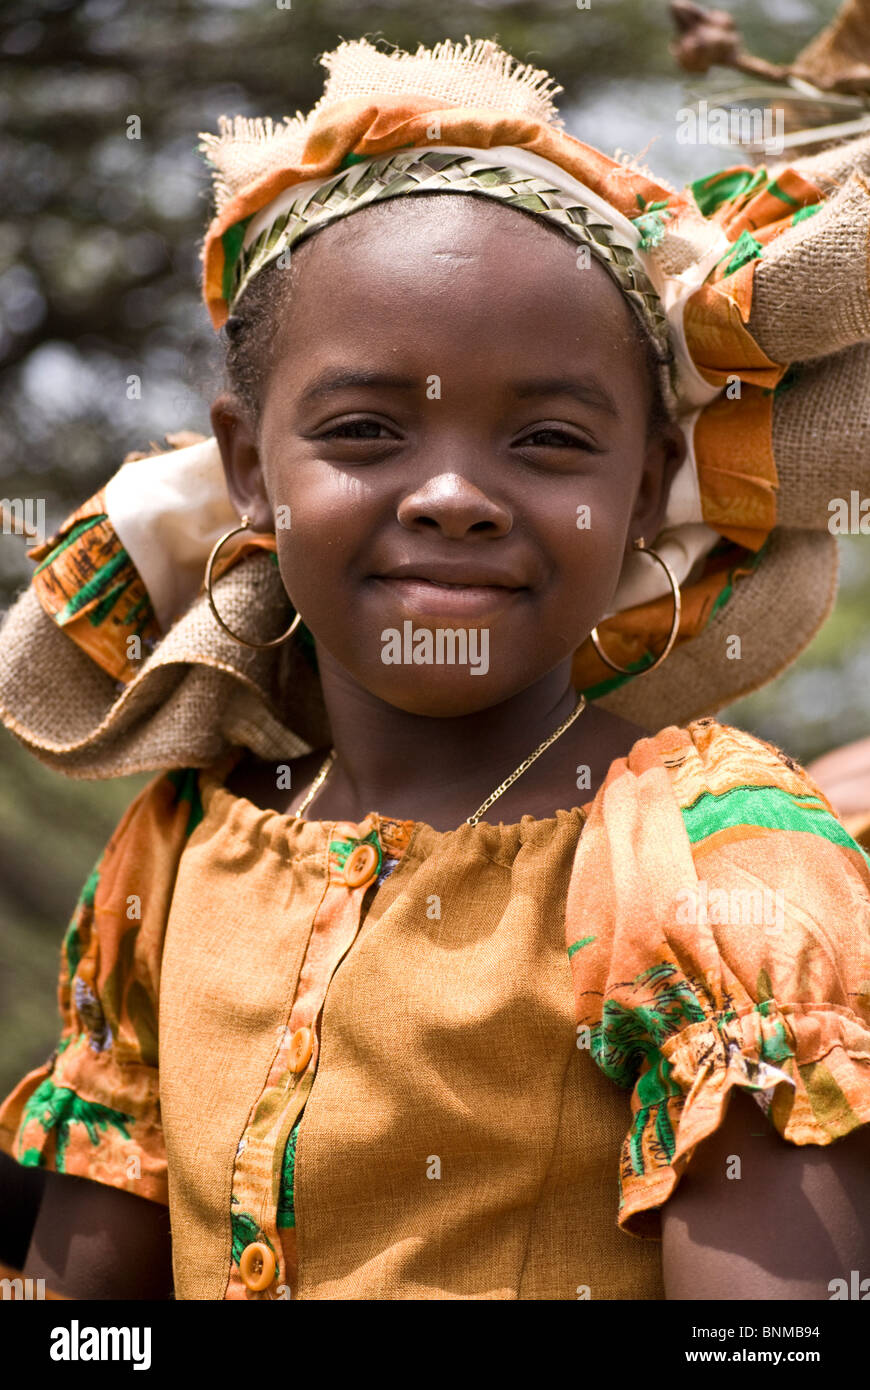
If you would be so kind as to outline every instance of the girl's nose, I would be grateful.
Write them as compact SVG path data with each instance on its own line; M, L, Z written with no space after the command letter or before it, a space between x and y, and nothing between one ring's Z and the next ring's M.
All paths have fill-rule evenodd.
M449 538L462 539L470 532L488 533L494 536L507 534L512 528L512 515L506 507L476 487L459 473L445 473L431 478L401 500L397 513L401 525L412 530L436 527Z

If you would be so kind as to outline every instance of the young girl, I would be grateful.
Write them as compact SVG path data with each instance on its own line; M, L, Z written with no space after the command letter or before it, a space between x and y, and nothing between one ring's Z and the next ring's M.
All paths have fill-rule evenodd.
M359 40L324 58L331 77L315 111L281 126L237 119L206 139L218 204L203 250L205 303L228 339L227 384L212 407L213 438L171 437L169 452L135 456L37 552L38 569L2 629L2 718L45 763L82 777L160 770L129 808L85 886L62 948L59 1047L0 1108L4 1151L49 1173L25 1271L76 1297L215 1299L825 1299L870 1265L866 1123L870 1118L870 863L804 770L777 749L709 716L773 676L804 647L831 607L837 562L827 502L867 483L870 311L865 270L870 142L836 150L796 170L730 169L679 192L563 133L548 80L488 43L388 55Z

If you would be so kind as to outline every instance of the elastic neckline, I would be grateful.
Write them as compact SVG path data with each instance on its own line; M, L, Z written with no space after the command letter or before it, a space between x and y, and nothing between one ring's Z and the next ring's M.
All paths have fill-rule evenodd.
M583 806L557 810L554 816L543 818L525 815L519 821L508 823L482 820L472 827L464 821L453 829L438 830L427 822L407 819L371 810L358 822L345 817L311 819L258 806L248 798L230 790L224 783L245 750L233 749L216 764L199 772L200 791L205 809L216 795L223 797L229 807L235 807L245 816L257 819L263 827L267 825L305 840L309 838L309 833L322 839L329 830L330 837L336 826L351 825L364 831L385 823L408 827L417 842L423 834L434 843L453 837L468 840L501 845L506 841L520 842L554 833L567 822L585 823L592 801Z

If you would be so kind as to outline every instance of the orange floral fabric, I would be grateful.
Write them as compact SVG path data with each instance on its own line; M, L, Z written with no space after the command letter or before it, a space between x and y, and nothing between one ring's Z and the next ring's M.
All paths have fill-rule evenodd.
M173 885L183 848L199 816L194 773L172 773L156 778L132 802L85 883L60 952L58 1000L62 1026L57 1046L44 1064L27 1074L0 1107L0 1147L21 1163L92 1179L164 1204L168 1203L166 1158L161 1123L158 1070L158 998L163 941Z
M632 1093L632 1121L620 1162L620 1225L634 1235L657 1231L653 1211L673 1193L697 1145L721 1124L733 1086L753 1093L775 1130L792 1143L828 1145L870 1120L870 859L834 816L828 802L801 767L764 742L707 718L637 743L627 758L614 762L591 810L575 859L566 912L579 1026L601 1070Z

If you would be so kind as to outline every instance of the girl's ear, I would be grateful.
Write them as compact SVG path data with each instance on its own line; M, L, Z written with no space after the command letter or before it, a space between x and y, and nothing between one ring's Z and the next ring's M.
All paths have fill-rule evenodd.
M240 516L246 514L250 517L252 530L269 533L274 529L273 513L266 488L265 478L255 437L251 430L245 410L238 398L231 393L223 393L216 398L210 412L213 432L220 449L229 497Z
M643 472L632 515L628 539L629 549L635 539L642 537L650 544L660 529L663 521L670 489L677 471L686 457L687 445L683 430L674 422L667 422L657 427L647 442Z

